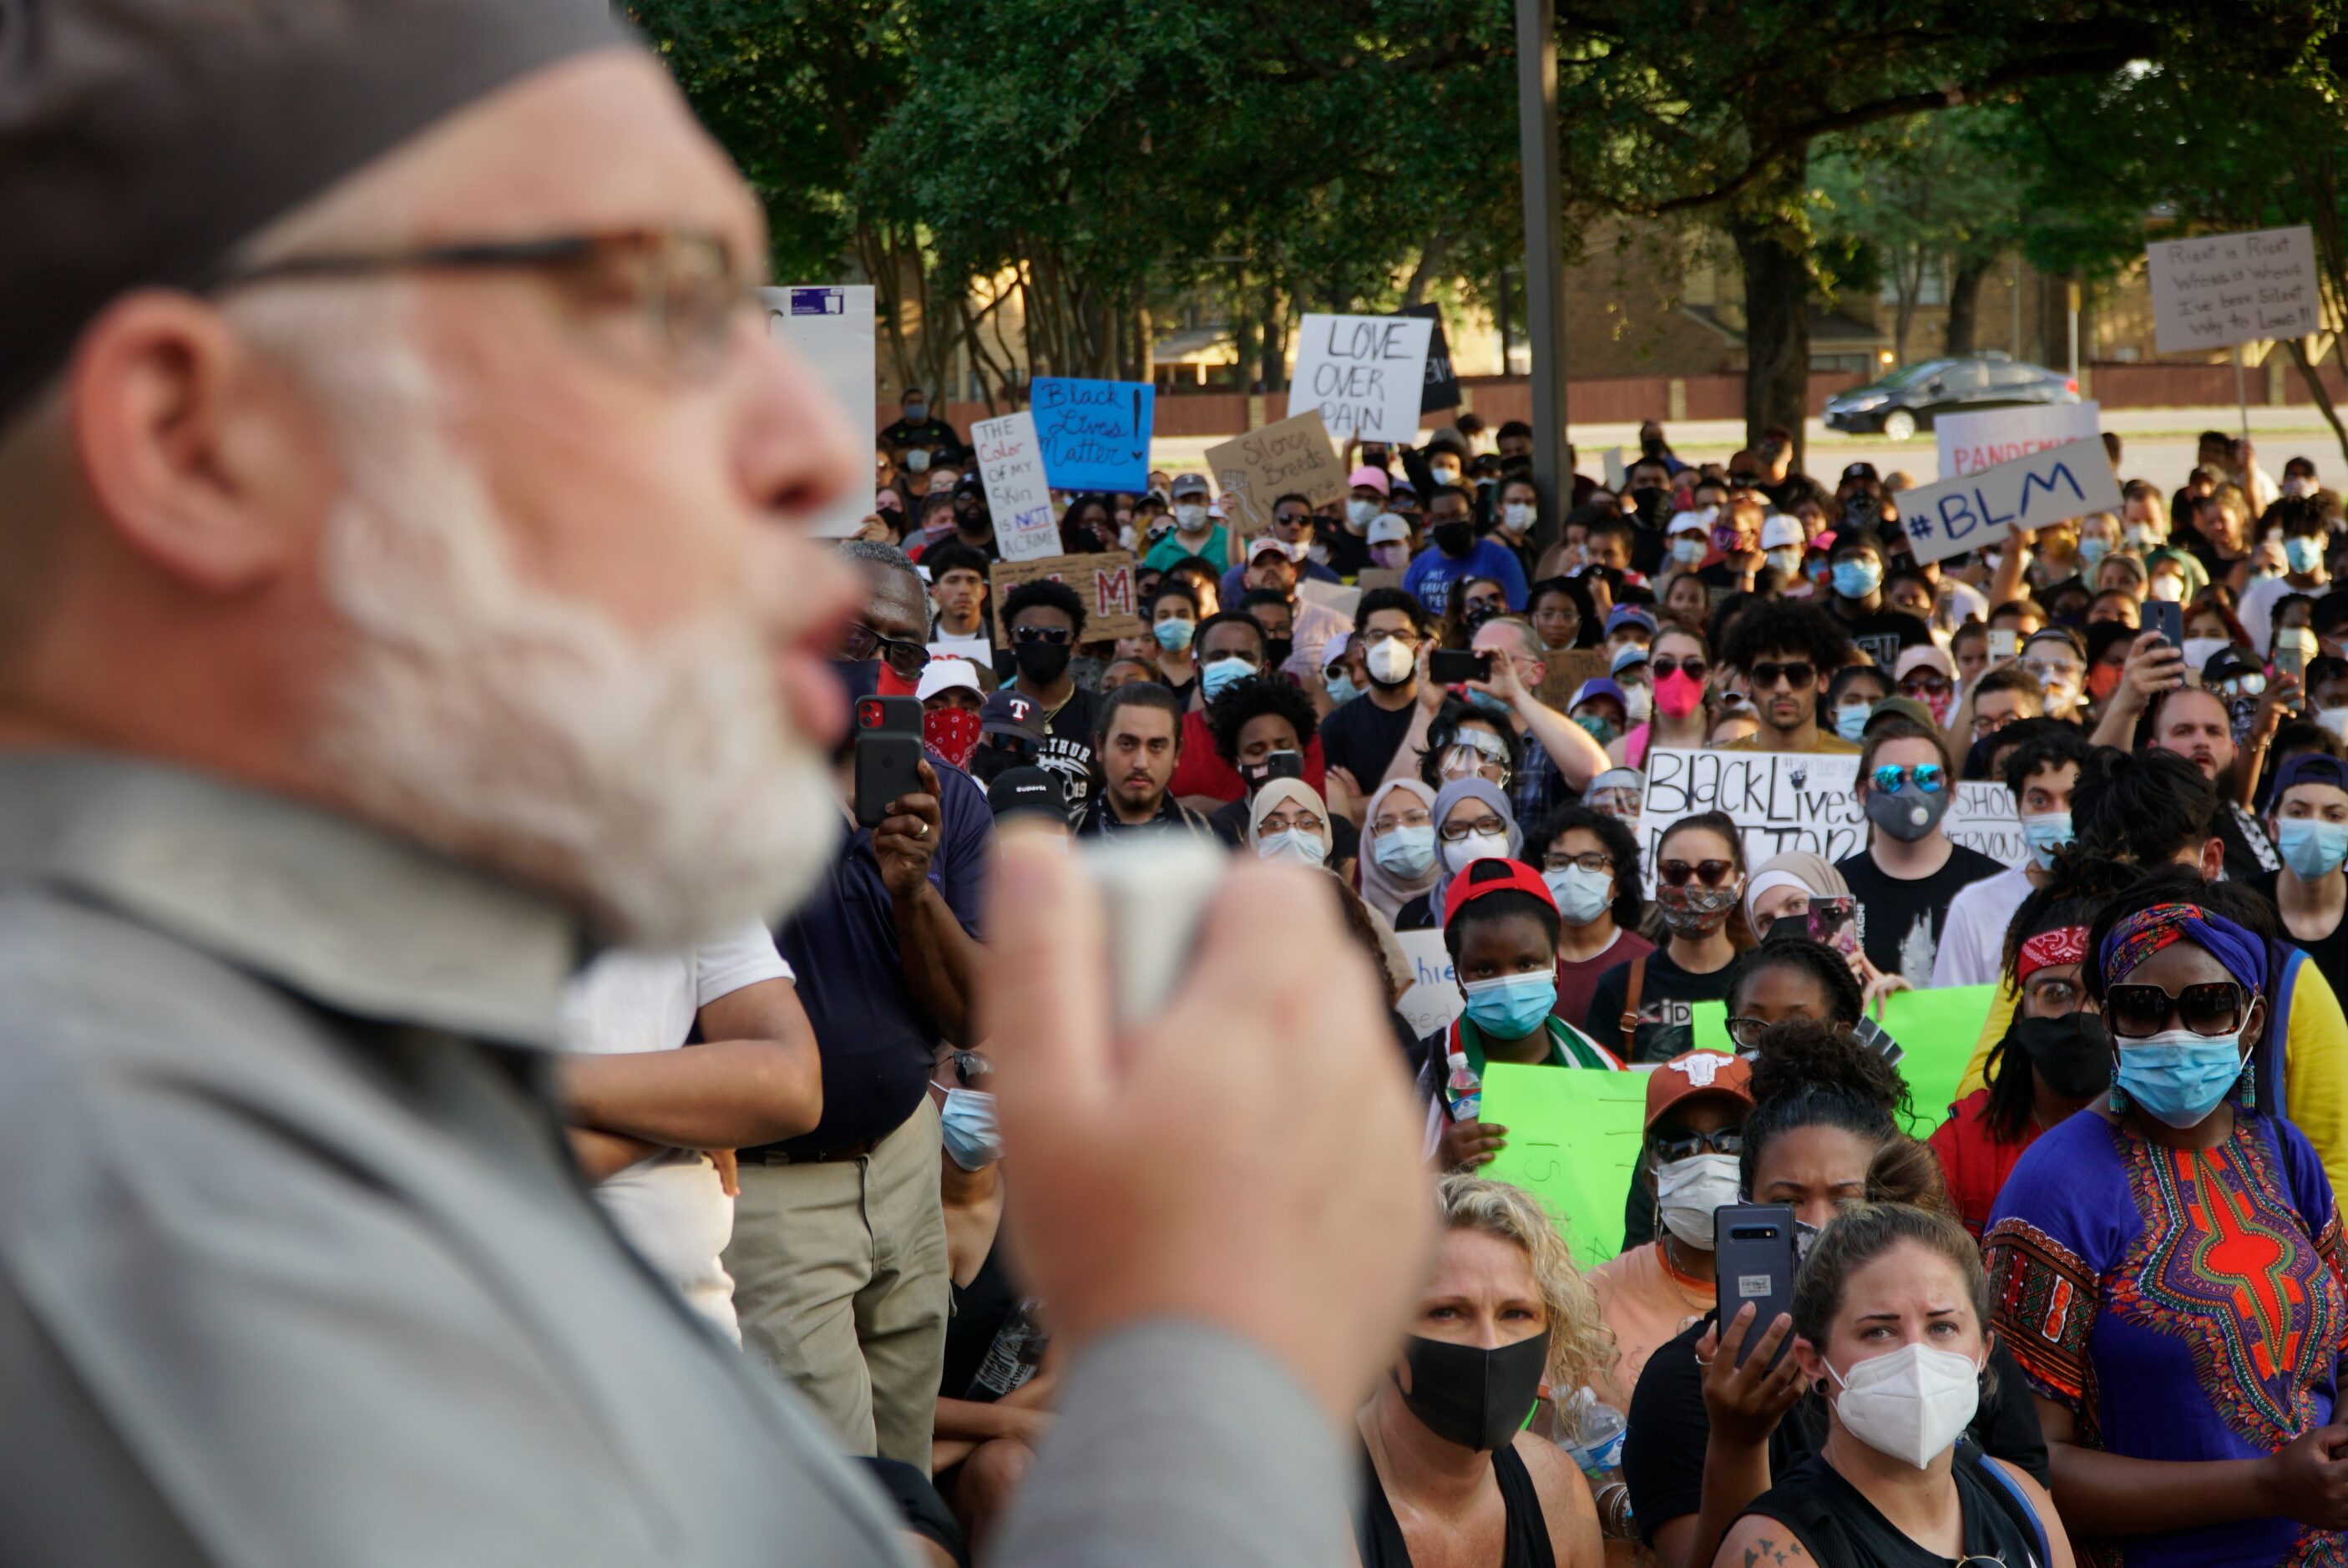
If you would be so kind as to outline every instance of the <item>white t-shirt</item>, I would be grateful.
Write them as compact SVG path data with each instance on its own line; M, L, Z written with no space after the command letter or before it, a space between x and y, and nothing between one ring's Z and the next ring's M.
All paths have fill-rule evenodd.
M2283 576L2255 581L2244 591L2237 614L2251 642L2251 651L2263 660L2271 646L2272 636L2272 614L2280 600L2291 593L2302 593L2319 599L2334 591L2336 585L2329 583L2306 589L2295 587Z
M1965 886L1957 892L1949 906L1933 966L1931 983L1933 988L1993 984L2000 975L2005 937L2014 914L2033 889L2024 869L2017 867Z
M967 659L980 667L991 670L994 665L993 648L983 630L965 637L948 632L941 625L927 647L932 657L958 657Z
M701 1007L756 983L796 978L765 927L753 922L730 935L680 954L613 949L602 954L572 982L564 1004L564 1037L569 1048L592 1054L623 1054L683 1048ZM739 1332L731 1300L733 1283L720 1258L730 1239L734 1210L710 1158L701 1150L676 1149L654 1155L613 1175L594 1191L623 1234L695 1308L738 1344Z

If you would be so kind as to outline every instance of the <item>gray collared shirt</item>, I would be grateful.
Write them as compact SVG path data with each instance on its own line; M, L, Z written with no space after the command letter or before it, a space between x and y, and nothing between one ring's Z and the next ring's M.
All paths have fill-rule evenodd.
M562 907L342 817L203 777L113 758L0 757L0 1562L184 1565L871 1563L900 1562L893 1517L803 1408L714 1334L620 1243L578 1183L551 1109L542 1055L582 944ZM1073 1369L1056 1442L1046 1444L1002 1546L1004 1561L1268 1563L1343 1560L1345 1469L1334 1436L1293 1382L1248 1346L1192 1326L1157 1324L1103 1341Z

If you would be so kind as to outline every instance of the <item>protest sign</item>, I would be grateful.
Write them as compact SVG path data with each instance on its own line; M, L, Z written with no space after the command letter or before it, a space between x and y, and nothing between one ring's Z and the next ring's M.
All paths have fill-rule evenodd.
M2096 511L2119 511L2123 498L2102 441L2090 438L2050 449L1899 495L1900 521L1919 563L1929 563L1972 550L2003 544L2013 529L2030 530Z
M1904 1051L1898 1068L1910 1088L1910 1131L1925 1137L1944 1120L1992 1007L1997 987L1991 985L1894 992L1886 1001L1880 1026ZM1711 1001L1693 1004L1693 1042L1698 1048L1732 1049L1725 1027L1725 1002Z
M1308 314L1302 318L1289 405L1293 410L1317 409L1331 438L1410 444L1416 441L1426 362L1434 322L1426 318Z
M1562 714L1568 712L1573 693L1587 680L1611 676L1611 663L1603 648L1575 649L1544 654L1545 674L1537 694L1542 703Z
M1122 551L1056 556L1035 560L997 562L990 570L990 603L997 618L997 647L1009 646L1009 630L1002 620L1002 608L1012 588L1034 580L1060 581L1076 591L1086 604L1088 615L1082 634L1086 641L1141 635L1146 630L1135 606L1134 556Z
M768 336L788 343L806 360L845 414L848 427L859 438L858 451L867 456L860 478L809 525L808 531L821 537L844 538L854 534L876 507L870 458L877 440L874 289L869 285L769 287L757 291L767 311Z
M1579 1265L1587 1268L1609 1260L1622 1248L1624 1205L1643 1142L1648 1072L1488 1063L1485 1074L1479 1119L1508 1128L1503 1147L1478 1174L1517 1186L1535 1197L1550 1214Z
M1457 988L1453 964L1440 929L1396 933L1397 942L1413 975L1413 983L1396 1003L1396 1009L1416 1035L1423 1037L1447 1027L1464 1009L1464 997Z
M1308 410L1207 449L1205 461L1236 538L1250 538L1268 531L1276 500L1283 494L1302 493L1314 508L1347 495L1347 473L1337 458L1318 409Z
M2099 405L2090 401L2071 404L2024 406L1940 417L1935 423L1940 480L1953 479L2049 449L2078 441L2099 438Z
M1340 616L1350 625L1354 617L1363 589L1336 583L1327 583L1305 578L1296 583L1296 593L1300 599L1323 607Z
M1451 360L1438 305L1430 302L1406 307L1399 315L1407 317L1424 317L1434 322L1423 377L1420 413L1431 413L1457 407L1463 400L1460 385Z
M1604 449L1601 454L1607 489L1619 494L1623 488L1627 476L1627 453L1623 447L1617 445Z
M1155 387L1148 383L1036 377L1030 385L1030 412L1034 417L1045 472L1053 488L1072 492L1097 491L1138 494L1146 490L1154 418Z
M1061 543L1033 417L1025 411L972 424L972 440L1002 558L1009 562L1038 560L1060 554Z
M2310 227L2302 226L2156 242L2146 248L2157 348L2164 353L2219 348L2251 340L2304 336L2322 331L2317 260Z
M1640 826L1646 893L1653 896L1655 863L1664 830L1687 815L1716 810L1730 815L1740 830L1748 866L1779 853L1797 851L1817 853L1831 863L1866 848L1869 824L1855 794L1858 756L1719 749L1688 750L1659 748L1649 751ZM2017 864L2028 850L2009 789L1993 781L1961 782L1943 823L1951 838L2009 865Z
M1365 593L1375 588L1387 587L1399 587L1403 574L1400 570L1383 568L1365 568L1357 573L1355 581L1359 588Z

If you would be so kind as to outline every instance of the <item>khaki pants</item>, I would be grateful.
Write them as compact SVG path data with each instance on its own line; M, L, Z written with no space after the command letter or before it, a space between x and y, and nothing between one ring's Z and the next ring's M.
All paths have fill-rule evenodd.
M742 1161L732 1242L725 1253L745 1347L788 1378L835 1428L849 1451L905 1461L928 1472L949 1305L948 1260L941 1202L941 1140L938 1110L926 1094L913 1115L865 1157L836 1162L776 1165Z

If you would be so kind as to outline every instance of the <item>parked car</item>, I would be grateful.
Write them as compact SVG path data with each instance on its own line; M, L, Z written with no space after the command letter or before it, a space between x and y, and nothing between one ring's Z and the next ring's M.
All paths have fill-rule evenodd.
M2059 372L1993 354L1962 358L1936 358L1900 368L1875 381L1828 397L1825 406L1825 423L1829 428L1852 433L1880 433L1892 440L1903 440L1932 426L1938 416L2014 406L2078 403L2077 381Z

